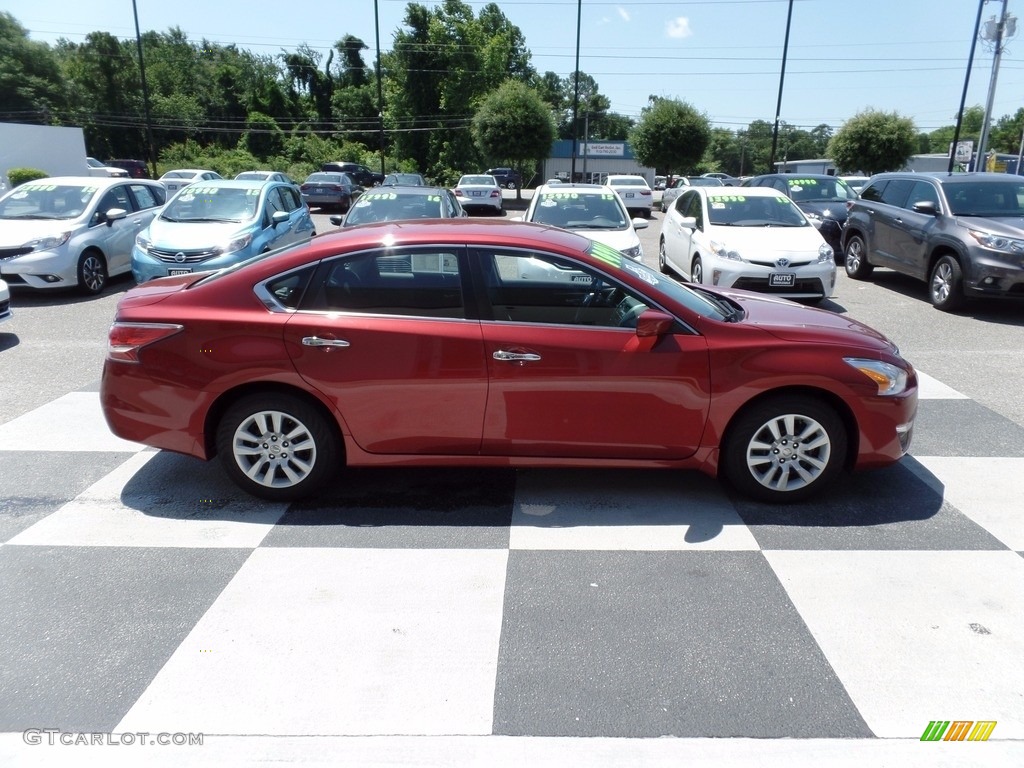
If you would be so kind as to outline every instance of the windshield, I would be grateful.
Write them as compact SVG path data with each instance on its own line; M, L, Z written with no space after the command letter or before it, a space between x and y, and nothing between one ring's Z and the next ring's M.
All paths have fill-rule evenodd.
M697 289L691 289L643 264L628 257L608 245L594 241L587 250L590 254L600 259L609 267L628 272L644 281L656 295L658 291L676 302L701 315L719 320L733 320L737 311L725 302Z
M161 215L161 219L186 222L193 221L199 222L222 221L240 222L254 219L258 212L260 189L254 189L205 186L194 184L187 187L167 205Z
M764 227L768 226L793 227L812 226L793 202L781 194L770 196L756 196L743 194L719 192L712 192L707 195L708 217L711 224L719 226L742 227Z
M555 226L567 229L626 229L630 224L615 194L611 192L592 194L581 194L575 190L542 192L540 198L534 206L531 221Z
M20 185L0 202L0 219L68 220L78 218L84 212L98 191L98 187L89 185L57 185L41 180Z
M1024 181L1014 181L1012 177L1005 180L983 183L972 181L959 182L947 181L942 184L952 214L959 216L973 216L994 218L1003 217L1020 217L1024 211Z
M822 201L842 201L858 199L857 193L840 179L835 177L817 178L796 177L786 179L790 197L797 202Z
M351 226L364 223L389 220L400 220L441 217L441 198L439 194L421 195L398 194L394 192L372 192L362 194L353 205L344 220L344 226Z

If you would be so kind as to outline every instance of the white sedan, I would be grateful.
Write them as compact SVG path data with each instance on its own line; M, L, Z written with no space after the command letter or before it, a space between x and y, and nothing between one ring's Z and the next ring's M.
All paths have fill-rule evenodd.
M666 274L676 273L692 282L771 293L786 298L820 301L830 296L835 286L836 272L833 251L801 210L785 195L770 188L728 188L692 187L684 191L666 212L659 241L659 269Z
M463 175L454 189L454 193L458 201L467 212L472 210L485 209L498 214L503 213L503 204L501 188L494 176L485 174L475 174L471 175Z
M650 218L653 208L653 192L644 177L633 175L609 175L605 183L610 187L615 190L622 200L625 206L630 212L638 211L646 218Z
M203 169L177 169L166 172L162 175L159 180L166 188L170 196L189 184L199 181L203 181L220 179L223 177L214 171Z

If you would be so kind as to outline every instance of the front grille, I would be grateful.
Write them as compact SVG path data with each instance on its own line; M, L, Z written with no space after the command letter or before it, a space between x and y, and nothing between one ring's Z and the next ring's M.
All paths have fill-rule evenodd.
M787 270L806 266L812 263L810 260L802 261L794 261L783 267L778 267L775 260L763 260L747 259L752 264L772 268L783 269Z
M0 302L0 317L4 317L10 314L10 300L4 300Z
M14 247L0 247L0 260L12 258L30 253L33 251L33 247L19 246Z
M734 288L755 291L762 293L783 294L823 294L824 290L821 281L817 279L797 279L794 285L781 287L768 286L768 279L747 277L739 279L730 287Z
M175 250L151 248L147 251L149 255L161 261L169 263L178 263L193 264L203 262L220 254L219 249L207 249L196 251ZM183 258L179 259L178 254L183 254Z
M23 277L19 274L3 274L2 279L9 285L27 285L27 284Z

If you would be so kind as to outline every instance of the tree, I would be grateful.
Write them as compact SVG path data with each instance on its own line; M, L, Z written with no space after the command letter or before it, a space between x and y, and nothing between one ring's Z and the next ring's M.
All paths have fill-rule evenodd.
M475 142L483 155L495 163L506 161L519 172L524 180L528 178L523 169L532 168L549 155L555 136L555 125L548 106L537 92L520 82L509 79L485 99L472 120L472 131ZM521 184L517 188L517 198L521 199Z
M902 168L917 146L917 130L912 120L901 116L894 112L883 112L875 110L866 110L858 113L841 126L829 143L827 154L841 170L860 170L869 175Z
M666 174L689 171L700 161L711 139L711 128L707 116L685 102L651 96L649 106L644 108L639 121L628 136L635 156L643 165L656 168Z
M0 116L2 120L28 121L41 120L49 123L48 116L63 107L63 100L60 86L61 78L57 60L48 45L30 40L27 31L6 11L0 14L0 74L0 104L3 110Z

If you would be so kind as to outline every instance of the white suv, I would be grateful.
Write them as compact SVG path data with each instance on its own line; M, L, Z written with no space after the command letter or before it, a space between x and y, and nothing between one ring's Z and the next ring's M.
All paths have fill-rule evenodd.
M638 211L646 218L650 218L653 207L653 192L644 177L635 175L608 175L606 184L618 194L629 211Z

